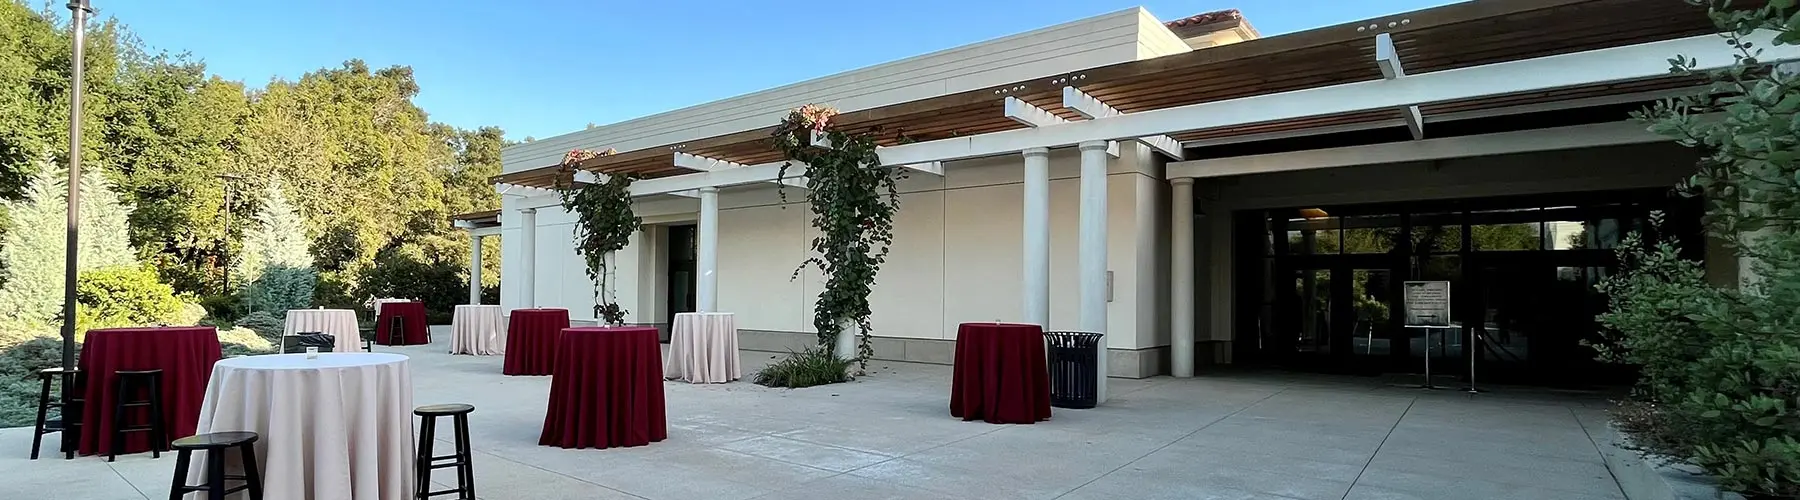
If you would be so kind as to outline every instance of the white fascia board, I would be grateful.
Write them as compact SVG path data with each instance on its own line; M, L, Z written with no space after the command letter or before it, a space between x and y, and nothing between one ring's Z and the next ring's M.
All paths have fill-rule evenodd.
M1736 51L1715 34L1417 74L1393 80L1375 80L1152 110L1109 118L900 145L879 150L883 165L944 161L1009 154L1037 147L1064 147L1092 140L1113 140L1303 118L1386 109L1413 105L1656 77L1668 74L1669 57L1679 54L1695 58L1700 71L1734 65ZM1760 61L1775 62L1800 58L1800 45L1773 45L1770 32L1760 31L1746 38L1764 51Z
M469 230L473 230L477 228L472 221L460 220L453 220L453 227L458 229Z
M1095 120L1116 117L1125 114L1072 86L1064 86L1063 91L1063 106L1072 110L1091 120ZM1180 160L1184 158L1181 143L1165 135L1154 135L1137 138L1138 141L1175 160Z
M493 185L497 194L504 196L526 197L537 196L551 193L551 190L515 184L503 183L494 183Z
M1648 132L1646 125L1634 122L1615 122L1400 142L1168 163L1164 178L1200 178L1421 161L1659 142L1668 142L1669 138Z
M1428 124L1569 109L1647 101L1700 94L1706 88L1698 86L1572 99L1494 108L1470 110L1424 116L1424 122ZM1195 148L1263 141L1405 126L1404 121L1397 119L1370 121L1294 130L1270 132L1185 141L1182 146Z
M630 187L630 191L633 196L644 196L656 194L666 194L694 190L705 187L720 187L767 182L776 180L784 162L772 163L688 174L636 181ZM792 172L795 167L790 167L789 178L798 177Z

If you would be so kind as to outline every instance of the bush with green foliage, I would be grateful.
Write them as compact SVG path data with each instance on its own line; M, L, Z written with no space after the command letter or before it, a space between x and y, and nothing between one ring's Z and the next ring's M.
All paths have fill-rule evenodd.
M756 384L773 387L800 388L851 381L848 370L856 363L856 359L839 359L832 351L830 346L817 346L800 352L790 352L787 357L769 365L757 373L754 380Z
M40 387L36 373L41 370L61 366L61 339L45 336L34 338L0 350L0 428L33 425Z
M1692 58L1672 54L1675 74L1712 82L1700 95L1668 100L1638 114L1653 130L1703 152L1697 173L1683 183L1686 192L1706 198L1708 235L1728 243L1748 265L1736 288L1708 284L1703 264L1679 258L1680 241L1633 235L1617 251L1623 270L1600 286L1611 298L1610 311L1598 318L1608 328L1599 349L1604 357L1641 366L1640 401L1628 406L1619 423L1652 451L1693 463L1720 480L1722 486L1754 498L1800 498L1800 351L1800 226L1800 98L1800 71L1771 67L1756 60L1762 49L1750 39L1753 33L1773 31L1776 44L1800 43L1800 19L1793 0L1776 0L1757 7L1733 8L1727 0L1711 0L1710 16L1739 54L1734 66L1701 74Z
M257 311L246 315L236 321L236 326L255 332L268 342L278 343L284 331L285 325L285 320L266 311Z
M0 336L13 337L25 333L55 330L63 302L64 284L64 234L66 211L66 171L43 164L33 178L24 201L3 204L11 218L10 227L0 242L0 262L8 274L5 287L0 287L0 322ZM121 204L98 168L83 171L82 224L87 230L81 234L77 269L83 273L105 268L136 267L137 263L123 231L130 208ZM0 338L0 347L8 345Z
M266 311L277 313L308 307L312 304L318 276L314 268L304 221L282 191L282 184L277 178L266 187L254 227L244 239L238 263L238 277L246 284L243 291L245 305L252 311Z
M96 328L128 327L180 323L184 305L175 295L172 288L160 282L154 271L142 268L121 267L84 272L78 276L77 297L79 308L77 312L77 329L84 331Z

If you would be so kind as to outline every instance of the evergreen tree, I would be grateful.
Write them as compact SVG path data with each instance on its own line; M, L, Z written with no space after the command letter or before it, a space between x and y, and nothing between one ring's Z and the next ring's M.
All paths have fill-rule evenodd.
M0 317L0 331L12 335L30 335L52 328L63 303L66 196L66 170L41 164L27 189L25 201L5 203L12 220L12 228L0 242L0 260L8 274L5 287L0 287L0 309L8 312ZM103 268L134 267L138 264L127 241L129 208L123 205L102 172L92 169L83 172L82 180L78 268L82 272Z
M304 222L283 193L282 184L278 179L267 184L256 219L257 225L245 239L238 267L242 282L246 283L246 301L253 310L274 312L307 307L312 301L316 276Z

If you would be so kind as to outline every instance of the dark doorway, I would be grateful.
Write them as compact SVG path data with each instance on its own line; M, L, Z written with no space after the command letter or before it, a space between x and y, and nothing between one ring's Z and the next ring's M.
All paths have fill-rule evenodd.
M689 224L668 226L667 267L667 314L662 323L672 324L676 313L697 311L696 272L697 267L696 234L696 226Z
M1238 298L1236 357L1246 362L1346 373L1421 373L1429 355L1433 374L1468 376L1472 369L1479 380L1557 386L1609 385L1629 380L1630 369L1596 362L1594 350L1583 343L1597 338L1596 314L1606 310L1606 299L1594 286L1618 268L1612 251L1627 232L1646 228L1650 211L1663 210L1686 242L1699 241L1696 202L1670 196L1666 189L1366 205L1309 207L1241 212L1234 215ZM1427 336L1424 330L1400 327L1400 286L1408 280L1449 281L1452 286L1452 327Z

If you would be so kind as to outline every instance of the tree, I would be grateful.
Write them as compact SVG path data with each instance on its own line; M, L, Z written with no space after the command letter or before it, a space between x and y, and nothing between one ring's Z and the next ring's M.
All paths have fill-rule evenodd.
M268 311L275 312L306 307L312 303L316 277L306 229L302 220L283 192L282 183L277 179L266 186L255 221L255 227L244 240L243 251L237 264L238 274L246 285L244 289L245 301L252 311Z
M0 288L0 309L8 312L0 317L0 331L8 335L33 335L50 330L61 309L64 289L65 221L67 204L65 170L40 165L28 189L25 201L5 203L15 225L0 242L0 259L8 273L7 286ZM122 205L99 169L83 171L80 221L84 229L79 241L78 268L80 272L109 268L134 268L138 265L126 237L128 207Z

